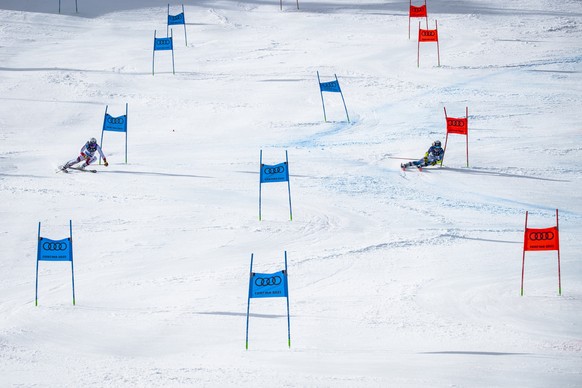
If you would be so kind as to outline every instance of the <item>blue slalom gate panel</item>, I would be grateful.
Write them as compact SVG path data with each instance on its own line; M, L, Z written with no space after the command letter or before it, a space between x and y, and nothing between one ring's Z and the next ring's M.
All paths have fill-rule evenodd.
M322 92L334 92L341 93L341 91L340 86L338 81L329 81L331 82L326 82L320 83L320 88Z
M114 117L106 113L105 115L104 122L103 131L123 132L127 132L127 116L123 115L118 117Z
M252 298L286 298L288 333L288 347L291 348L290 323L289 294L288 287L287 253L285 250L284 255L285 269L274 273L257 273L253 272L253 264L254 254L251 254L249 286L246 321L246 348L248 351L249 343L249 338L250 304Z
M185 24L185 16L183 12L182 13L175 15L168 15L168 20L167 24L170 25L181 25Z
M249 291L249 298L263 298L284 297L288 297L287 276L284 270L270 274L266 273L252 273L250 280Z
M167 37L165 38L154 38L154 51L158 51L173 50L173 41L172 37Z
M67 238L59 240L52 240L47 238L41 237L39 241L38 252L38 261L72 261L72 247L71 240Z
M275 165L261 165L260 178L261 183L284 182L289 181L289 172L288 167L286 162Z
M41 223L39 222L38 228L36 269L35 292L35 306L38 306L39 264L40 261L49 261L56 262L61 261L70 262L71 268L72 296L73 305L75 305L75 293L74 276L72 236L72 221L69 221L69 236L70 237L58 240L49 239L41 236Z

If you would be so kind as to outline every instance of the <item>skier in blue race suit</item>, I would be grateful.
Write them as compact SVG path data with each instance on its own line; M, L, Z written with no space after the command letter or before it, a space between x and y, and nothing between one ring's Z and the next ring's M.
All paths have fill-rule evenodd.
M97 151L103 160L106 167L108 166L108 163L99 144L97 144L96 138L91 138L82 148L78 157L69 161L60 168L63 170L65 170L70 167L83 161L84 161L80 168L85 169L89 165L94 162L97 158L95 154Z
M417 161L413 161L401 164L401 167L404 171L407 167L416 166L419 170L426 166L433 166L437 164L441 164L444 156L444 151L441 145L440 140L437 140L432 143L432 145L425 154L424 158Z

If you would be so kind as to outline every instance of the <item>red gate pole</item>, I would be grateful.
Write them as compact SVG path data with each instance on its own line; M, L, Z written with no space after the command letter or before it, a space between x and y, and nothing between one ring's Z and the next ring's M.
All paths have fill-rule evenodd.
M425 0L424 4L426 13L425 19L426 25L427 30L428 28L428 10L426 0Z
M409 41L411 36L410 32L411 24L410 8L412 5L412 0L409 0Z
M444 162L444 158L446 155L446 150L448 139L448 131L446 128L446 134L445 145L443 151L443 157L441 161L441 167L442 167ZM447 115L446 111L446 107L443 107L445 116L445 122L446 124Z
M525 256L525 247L527 235L527 225L528 215L528 211L526 211L525 225L524 238L523 254L522 261L522 266L521 285L521 296L523 296L524 282L524 276Z
M468 132L469 134L468 127L468 107L466 107L466 119L467 125L466 132L466 149L467 163L467 167L469 167L469 159L468 142Z
M419 35L417 49L417 67L419 67L419 57L420 41L420 23L421 23L419 20L419 29L418 31Z
M440 67L440 51L438 35L438 22L439 21L435 20L435 28L437 35L437 53L438 63L438 67Z
M559 287L559 294L561 297L561 279L560 260L560 248L558 244L558 269ZM558 242L559 244L559 238L558 213L558 209L556 209L556 226L558 233Z

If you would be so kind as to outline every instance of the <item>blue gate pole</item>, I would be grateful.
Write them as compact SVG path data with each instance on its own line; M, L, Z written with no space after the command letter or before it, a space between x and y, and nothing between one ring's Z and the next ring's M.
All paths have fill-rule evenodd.
M287 290L286 291L287 295L286 300L287 298L287 305L288 325L288 345L289 349L291 346L290 325L290 316L289 301L288 280L287 258L287 253L285 250L285 266L286 286Z
M349 123L350 121L347 109L344 98L343 93L340 87L340 93L344 106L348 122ZM339 82L337 78L337 75L334 74L336 81L339 87Z
M174 76L175 74L174 57L173 40L173 29L170 29L170 34L172 45L172 59L173 71Z
M287 173L288 191L289 198L290 216L290 221L292 221L292 209L291 198L290 183L289 170L288 153L286 149L286 157Z
M74 275L73 256L73 248L72 229L72 220L70 220L70 239L69 237L70 245L71 262L72 280L72 291L73 301L73 305L75 305L75 292Z
M126 116L125 127L126 125L125 131L126 135L125 136L125 163L127 164L128 145L128 103L126 103Z
M322 102L324 118L324 121L327 122L326 115L324 100L323 93L321 90L321 83L319 73L317 70L318 84L320 89L320 93Z
M40 244L41 238L40 236L41 222L39 222L38 232L37 247L37 251L36 272L36 279L35 284L36 282L35 291L35 306L38 306L38 270L39 266L40 250Z
M251 285L250 283L252 280L253 273L252 272L253 260L254 254L251 254L251 261L250 268L249 283L248 300L247 311L246 332L246 350L248 350L248 336L249 322L250 302L250 295Z
M152 68L152 75L155 75L155 53L156 35L156 31L154 31L154 44L153 51Z
M186 26L185 15L184 6L182 3L182 12L184 24L185 41L185 44L187 48L187 35Z
M106 105L105 113L104 116L104 120L103 124L101 137L100 141L100 145L103 149L103 142L104 134L106 123L106 119L108 107L108 105ZM99 165L101 165L101 155L99 155Z
M260 150L260 158L259 185L259 220L260 222L262 218L261 209L261 205L262 185L262 170L263 166L262 161L262 150Z

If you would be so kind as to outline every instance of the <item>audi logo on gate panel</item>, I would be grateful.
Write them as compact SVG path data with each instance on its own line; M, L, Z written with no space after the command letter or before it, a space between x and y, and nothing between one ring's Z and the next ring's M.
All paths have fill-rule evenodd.
M283 166L280 166L276 167L265 167L263 170L264 173L268 175L279 174L284 172L285 171L285 167Z
M109 117L107 121L111 124L123 124L125 122L125 118L123 117L116 117L118 118Z
M419 40L422 42L437 42L438 40L438 35L437 30L421 30L423 29L419 30Z
M529 239L533 241L546 241L553 240L555 236L556 235L552 232L530 232L529 235Z
M255 280L255 285L259 287L268 286L276 286L281 284L283 279L279 276L273 276L271 277L260 277Z
M44 242L42 246L43 250L50 251L64 251L68 248L68 244L63 242Z
M166 45L164 46L170 45L171 41L172 40L166 39L157 39L158 46L159 45Z
M448 118L447 123L449 126L458 127L465 127L466 125L466 120L462 119L449 119Z

